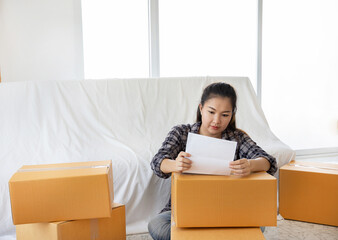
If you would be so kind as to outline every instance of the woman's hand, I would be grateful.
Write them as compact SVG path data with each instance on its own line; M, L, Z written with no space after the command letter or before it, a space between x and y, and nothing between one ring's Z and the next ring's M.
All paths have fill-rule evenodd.
M248 159L242 158L244 159L238 159L240 160L233 161L229 163L229 168L231 169L231 173L234 175L245 176L251 175L250 174L252 171L250 160Z
M191 154L181 151L178 155L175 160L176 164L176 172L182 172L191 168L192 161L186 158L191 156Z

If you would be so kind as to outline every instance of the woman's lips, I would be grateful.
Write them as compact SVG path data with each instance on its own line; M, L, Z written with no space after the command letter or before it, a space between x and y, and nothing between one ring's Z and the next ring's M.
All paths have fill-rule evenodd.
M214 130L218 130L219 128L220 127L212 126L210 127Z

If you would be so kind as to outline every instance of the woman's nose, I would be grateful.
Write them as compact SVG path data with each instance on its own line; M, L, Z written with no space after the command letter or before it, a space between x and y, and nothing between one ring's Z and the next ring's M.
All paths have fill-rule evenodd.
M220 116L217 115L217 113L214 117L214 122L218 124L219 122L220 124Z

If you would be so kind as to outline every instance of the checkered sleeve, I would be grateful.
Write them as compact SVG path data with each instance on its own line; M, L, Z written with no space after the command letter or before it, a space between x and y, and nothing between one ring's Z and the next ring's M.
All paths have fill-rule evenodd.
M176 159L176 158L180 151L183 151L182 142L182 134L184 134L184 129L180 126L174 126L168 134L163 143L161 147L157 153L153 158L151 162L151 167L155 174L161 178L169 178L171 175L171 173L163 173L160 168L161 164L164 159Z
M276 159L272 156L268 154L253 141L247 134L243 133L242 133L239 150L239 157L241 158L254 159L259 157L263 157L267 159L270 164L270 169L266 172L272 175L275 174L277 170L277 166Z

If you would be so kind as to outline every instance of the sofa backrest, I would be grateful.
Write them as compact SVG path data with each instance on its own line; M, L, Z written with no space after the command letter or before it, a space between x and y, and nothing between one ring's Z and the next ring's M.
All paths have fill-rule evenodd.
M188 77L182 78L113 79L72 81L21 82L0 83L0 164L0 192L1 212L7 213L0 220L0 225L5 227L0 234L14 230L11 224L10 207L7 184L11 175L23 165L49 163L75 162L84 161L113 160L115 201L127 205L127 232L132 233L146 231L146 224L149 218L158 212L168 200L170 183L154 176L150 168L149 163L170 130L176 124L195 122L197 108L204 87L213 82L223 81L229 83L236 89L238 97L237 126L245 131L265 150L276 157L279 167L292 159L294 152L273 134L256 99L255 93L249 79L245 77Z

